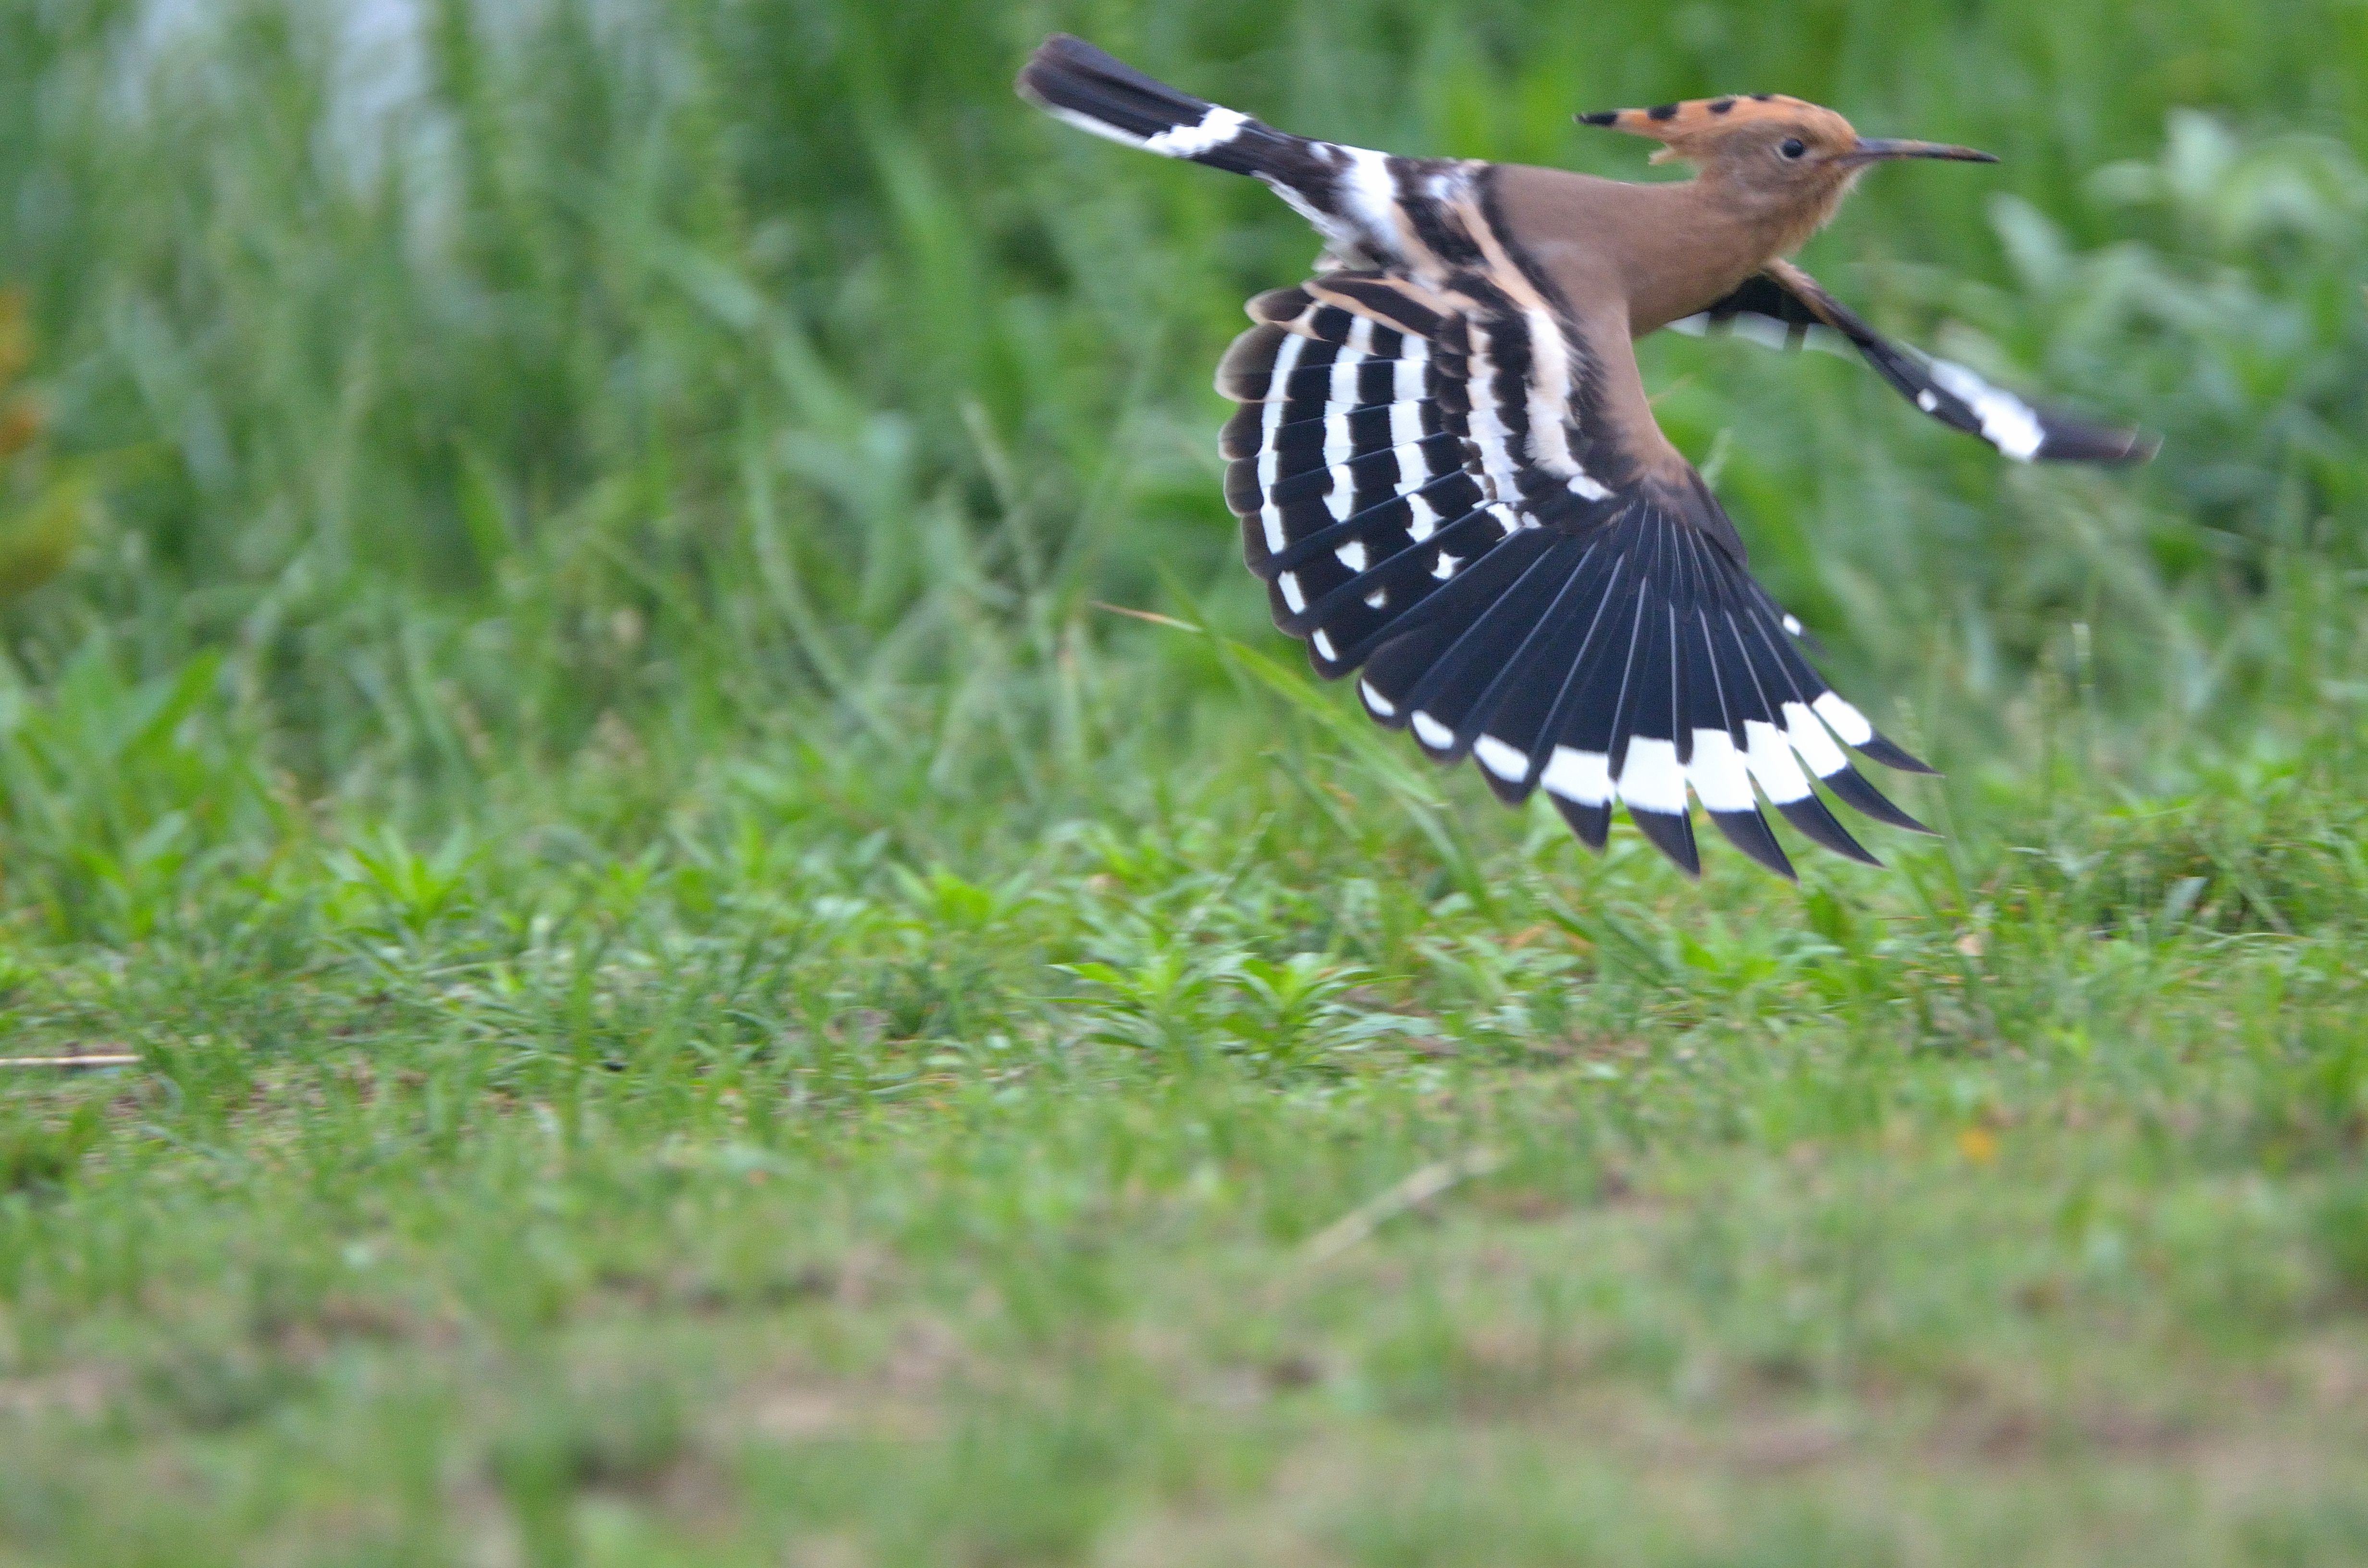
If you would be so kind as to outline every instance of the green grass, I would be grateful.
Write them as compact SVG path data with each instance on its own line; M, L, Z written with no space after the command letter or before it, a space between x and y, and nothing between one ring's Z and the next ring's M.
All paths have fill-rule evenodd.
M1101 6L420 0L418 33L341 31L327 0L159 7L85 0L0 9L0 282L25 295L40 440L0 463L0 559L93 496L69 570L0 612L0 1054L136 1051L124 1074L0 1073L0 1563L1625 1564L2346 1564L2368 1556L2368 91L2359 5L1539 6ZM1209 373L1247 294L1297 276L1313 243L1255 186L1124 154L1030 116L1007 89L1024 48L1059 25L1279 122L1376 143L1640 173L1638 149L1572 128L1571 109L1770 87L1835 102L1870 130L1995 147L2001 168L1886 171L1805 259L1880 323L1995 372L2161 428L2164 457L2136 475L2019 471L1918 421L1856 367L1680 341L1645 355L1672 437L1718 472L1764 576L1824 642L1844 688L1948 773L1902 793L1946 838L1880 837L1884 872L1808 858L1793 890L1713 845L1697 887L1621 829L1602 859L1370 726L1269 631L1219 500Z

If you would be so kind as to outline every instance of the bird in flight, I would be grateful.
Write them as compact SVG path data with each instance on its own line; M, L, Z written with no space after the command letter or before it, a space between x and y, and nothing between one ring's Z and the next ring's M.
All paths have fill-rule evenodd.
M1499 798L1517 804L1541 787L1583 842L1602 848L1616 801L1645 836L1689 874L1700 874L1691 801L1744 853L1786 878L1793 868L1757 804L1761 794L1806 838L1850 858L1876 865L1809 782L1878 822L1928 832L1859 774L1843 747L1898 771L1930 772L1826 684L1798 647L1803 630L1748 573L1744 541L1704 481L1656 425L1632 342L1663 327L1854 349L1920 411L2021 460L2143 461L2152 438L2073 419L1881 336L1785 257L1828 220L1863 170L1896 158L1996 161L1967 147L1861 138L1839 113L1781 95L1733 96L1578 117L1656 140L1700 171L1684 182L1637 185L1548 168L1397 155L1293 136L1171 87L1065 34L1042 44L1019 75L1020 95L1067 123L1121 143L1258 178L1316 228L1326 247L1305 283L1260 294L1217 373L1218 391L1243 405L1223 431L1227 497L1280 630L1304 640L1320 676L1355 673L1365 710L1444 763L1470 756Z

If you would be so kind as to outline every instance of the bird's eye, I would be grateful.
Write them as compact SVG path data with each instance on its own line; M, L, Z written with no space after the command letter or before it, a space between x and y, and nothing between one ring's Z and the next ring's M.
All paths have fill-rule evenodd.
M1805 143L1798 138L1788 138L1780 144L1778 150L1782 156L1789 160L1796 160L1804 156L1806 151Z

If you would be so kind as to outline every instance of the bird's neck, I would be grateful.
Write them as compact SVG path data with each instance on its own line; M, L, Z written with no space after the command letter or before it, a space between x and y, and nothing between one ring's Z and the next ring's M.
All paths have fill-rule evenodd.
M1638 242L1630 247L1628 276L1632 330L1639 335L1701 311L1726 295L1770 262L1797 249L1830 219L1849 187L1845 180L1804 201L1795 193L1781 199L1725 176L1713 168L1691 180L1646 187L1656 220L1638 232Z

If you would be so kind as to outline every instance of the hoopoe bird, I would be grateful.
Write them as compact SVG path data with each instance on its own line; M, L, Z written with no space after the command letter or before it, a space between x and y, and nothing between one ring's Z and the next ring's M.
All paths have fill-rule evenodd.
M1830 218L1862 172L1888 159L1996 160L1967 147L1861 138L1839 113L1781 95L1735 96L1578 116L1580 121L1650 137L1700 172L1679 183L1634 184L1541 167L1395 155L1302 138L1172 88L1076 38L1053 36L1024 65L1018 91L1051 115L1107 140L1258 178L1314 225L1326 244L1309 280L1249 301L1252 325L1222 359L1217 390L1243 406L1223 430L1226 495L1280 630L1303 640L1323 677L1355 674L1365 710L1444 764L1470 756L1497 797L1517 804L1542 788L1581 840L1600 850L1617 801L1646 837L1690 875L1700 874L1691 801L1745 854L1788 879L1796 874L1757 802L1763 796L1805 837L1854 860L1880 864L1834 816L1809 780L1877 822L1929 833L1856 771L1843 747L1898 771L1931 773L1827 686L1798 647L1804 631L1748 573L1744 540L1701 476L1656 426L1632 341L1663 328L1853 348L1920 411L2021 460L2142 461L2151 438L2078 421L1881 336L1785 258Z

